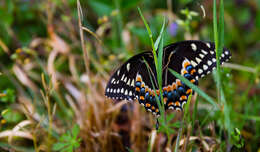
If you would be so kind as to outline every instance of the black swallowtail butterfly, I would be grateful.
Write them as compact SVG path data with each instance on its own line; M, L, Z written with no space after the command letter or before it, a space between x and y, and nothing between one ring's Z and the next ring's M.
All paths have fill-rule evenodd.
M184 105L187 101L188 96L192 91L192 90L169 72L168 69L172 69L179 73L195 85L198 85L198 79L212 72L216 67L216 56L214 43L194 40L188 40L190 41L185 41L174 43L163 48L163 56L162 71L163 69L162 78L163 98L165 110L169 109L182 110ZM160 113L155 98L155 92L158 96L159 94L156 71L152 51L147 51L134 56L117 69L110 79L105 90L105 95L110 98L117 100L133 100L138 99L139 103L144 106L146 110L151 112L155 115L159 116ZM225 47L220 57L220 63L222 64L230 59L232 54ZM151 80L151 78L157 90L154 92ZM145 60L148 64L148 67L145 62Z

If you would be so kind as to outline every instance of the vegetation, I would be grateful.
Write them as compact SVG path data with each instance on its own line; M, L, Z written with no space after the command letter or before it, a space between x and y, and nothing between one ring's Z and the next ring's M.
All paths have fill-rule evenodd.
M85 1L69 0L5 0L0 2L0 108L1 112L0 131L0 151L107 151L260 151L260 80L260 2L256 0L247 1L243 0L215 1L200 0L196 1L186 0L173 1L169 0L161 1L135 0L89 0ZM156 119L136 102L116 102L104 97L104 89L111 74L118 66L132 56L145 50L159 51L158 57L154 52L157 72L160 77L162 46L175 42L189 39L209 40L216 42L218 54L224 46L232 52L232 58L229 63L218 67L216 71L199 81L199 87L192 88L198 93L188 99L184 112L168 111L159 119L160 125L156 131ZM170 71L184 81L176 72Z

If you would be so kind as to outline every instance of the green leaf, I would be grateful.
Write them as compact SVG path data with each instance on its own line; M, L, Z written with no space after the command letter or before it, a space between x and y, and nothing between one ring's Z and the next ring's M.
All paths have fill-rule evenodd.
M10 123L16 123L20 122L23 118L23 115L16 111L9 108L9 109L6 110L6 112L4 112L2 116L3 116L6 121Z
M76 124L76 126L75 124L72 130L72 136L76 138L77 137L80 130L79 125Z
M66 145L67 147L67 144L61 143L56 143L54 144L52 149L55 151L56 151L63 149Z

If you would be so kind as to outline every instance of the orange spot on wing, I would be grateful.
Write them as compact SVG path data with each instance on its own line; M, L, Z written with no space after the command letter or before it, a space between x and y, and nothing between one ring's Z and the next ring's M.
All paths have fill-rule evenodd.
M179 80L175 83L177 83L177 86L181 86L181 81Z
M167 104L169 105L167 106L170 106L175 105L173 104L175 103L171 102Z
M153 105L151 109L154 110L155 110L155 107Z
M180 99L183 100L187 100L187 98L184 94L183 97L182 95Z
M140 96L140 99L143 100L144 100L144 96Z
M142 80L140 76L138 76L136 80L137 81L141 82Z
M144 83L142 83L141 86L142 89L144 87Z
M150 107L152 105L148 103L147 102L145 106L148 107Z
M179 106L180 108L180 103L181 102L177 101L175 102L175 106Z
M191 73L192 76L196 71L195 69L194 69L192 69L190 73Z
M194 83L195 81L195 79L190 80L191 83Z
M190 94L192 91L192 89L188 89L186 92L186 94Z
M176 83L173 83L172 86L173 90L175 90L177 88Z
M168 92L172 91L172 87L169 85L168 84L167 91Z
M184 64L184 68L186 68L189 64L190 66L190 63L186 61Z
M140 88L138 87L137 86L135 90L138 92L140 92Z
M159 109L156 109L156 113L160 112L159 111Z

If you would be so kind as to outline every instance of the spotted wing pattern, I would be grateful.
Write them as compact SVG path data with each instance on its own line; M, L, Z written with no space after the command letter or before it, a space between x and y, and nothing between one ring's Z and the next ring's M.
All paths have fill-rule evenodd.
M143 52L131 58L119 68L116 70L110 79L106 87L105 95L110 98L116 100L129 100L131 101L136 99L135 90L135 79L137 75L138 72L142 71L143 68L144 69L144 59L145 59L150 62L153 60L152 52ZM150 82L149 79L145 79L145 80ZM144 73L148 71L145 71L141 73Z
M168 71L172 69L179 73L191 82L196 85L198 84L198 79L210 73L216 66L216 58L215 47L213 43L200 41L190 40L192 41L185 41L174 43L164 47L163 62L163 71L162 75L163 83L163 100L165 109L183 110L183 106L187 101L188 96L192 93L192 90ZM146 110L151 112L159 117L160 113L155 98L155 94L159 95L156 71L152 52L145 52L132 57L119 68L111 77L107 85L105 93L106 96L116 100L133 100L138 99L139 103L144 106ZM228 50L224 48L220 58L220 63L222 64L230 59L231 54ZM154 84L155 90L152 88Z

